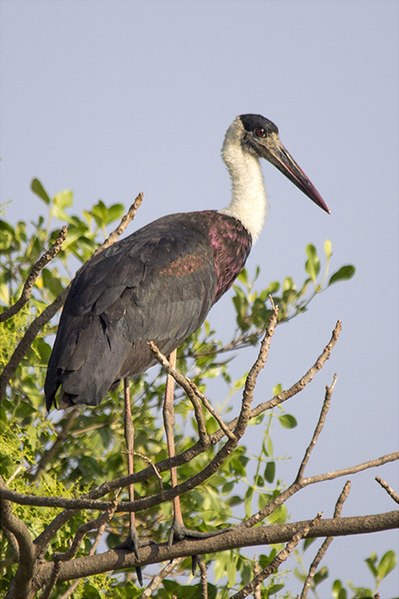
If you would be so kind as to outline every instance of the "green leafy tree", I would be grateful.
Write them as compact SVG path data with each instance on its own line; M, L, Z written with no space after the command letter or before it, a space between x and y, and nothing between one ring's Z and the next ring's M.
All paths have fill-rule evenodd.
M347 484L337 502L334 517L290 524L285 501L306 486L358 471L357 466L305 478L306 466L325 421L336 381L327 386L318 424L298 467L297 477L287 486L282 480L272 440L276 427L295 428L298 424L294 416L285 411L285 401L297 395L323 367L338 339L342 324L338 322L325 348L288 389L276 384L271 398L255 406L254 395L258 374L264 366L276 326L302 314L316 296L334 284L351 278L356 270L349 264L330 274L332 248L330 240L324 243L323 258L312 244L306 247L304 282L297 283L290 276L259 289L260 269L252 281L245 269L238 278L232 294L237 324L229 342L220 340L220 333L206 323L179 349L176 400L177 421L175 435L179 453L176 458L180 483L176 489L171 488L168 471L170 464L159 419L165 388L165 370L160 366L131 382L134 403L136 475L126 477L126 452L121 389L110 392L100 406L45 414L42 389L58 312L62 306L73 271L103 247L115 241L133 217L142 199L139 195L127 214L122 204L107 205L101 200L80 215L72 215L73 193L65 190L51 197L39 180L33 179L32 191L44 204L47 212L32 223L0 221L0 300L2 304L0 353L1 431L0 448L2 527L0 553L3 569L0 586L3 595L10 598L32 597L87 598L114 597L247 597L289 597L279 566L296 552L302 538L332 537L353 532L379 530L397 525L396 513L341 518L340 511L348 492ZM188 527L200 530L220 530L221 534L206 539L185 540L170 547L166 543L171 522L171 498L180 495ZM220 417L208 411L204 397L213 378L223 379L230 392L242 394L241 408L234 414L231 405L219 405ZM133 553L113 548L127 537L128 512L136 512L141 542L140 563L144 570L144 586L140 589L134 573L139 563ZM318 566L326 550L323 542L315 557L315 567L307 572L298 571L304 597L328 577L327 568ZM260 348L251 370L234 380L230 353L251 345ZM390 550L380 560L374 555L366 561L375 580L374 590L396 566L396 555ZM248 428L256 427L262 442L258 456L250 456L243 438ZM360 587L348 587L338 580L332 583L333 597L360 597ZM365 463L364 469L398 459L398 453ZM252 558L240 548L260 545L264 548ZM135 502L128 502L127 487L134 480ZM196 574L190 575L192 556L199 556ZM188 391L195 406L196 419L184 390ZM121 219L119 226L107 237L110 226ZM196 426L203 421L205 430L199 437ZM60 221L68 226L59 230Z

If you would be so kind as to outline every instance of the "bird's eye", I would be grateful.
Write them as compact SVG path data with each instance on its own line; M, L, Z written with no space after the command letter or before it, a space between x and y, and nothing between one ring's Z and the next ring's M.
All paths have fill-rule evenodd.
M266 137L266 133L264 128L256 128L255 130L255 134L257 137L264 138Z

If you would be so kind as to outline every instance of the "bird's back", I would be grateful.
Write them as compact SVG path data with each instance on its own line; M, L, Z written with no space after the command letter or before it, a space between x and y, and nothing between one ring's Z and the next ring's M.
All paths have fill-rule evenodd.
M113 384L123 378L141 373L154 364L154 358L148 347L148 341L153 340L166 355L177 347L201 325L212 305L228 287L242 268L250 248L250 237L235 219L212 211L167 215L146 226L97 255L82 268L73 282L64 307L48 369L45 386L46 399L48 408L54 403L58 387L62 385L62 399L68 403L98 404Z

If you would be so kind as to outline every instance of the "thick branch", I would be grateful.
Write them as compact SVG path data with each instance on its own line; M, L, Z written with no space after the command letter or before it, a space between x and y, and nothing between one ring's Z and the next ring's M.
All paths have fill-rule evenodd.
M12 586L12 591L16 597L24 597L29 595L30 591L36 557L35 552L35 548L28 529L24 522L14 515L11 508L10 502L3 499L0 500L1 522L1 527L13 535L18 545L19 563L19 567ZM0 487L3 488L3 484L0 479Z
M140 549L141 558L140 565L146 565L169 561L177 558L207 553L213 553L234 548L281 543L290 541L309 521L301 521L291 524L255 527L251 529L234 529L216 536L205 539L184 540L169 547L166 543L161 545L150 545ZM322 520L316 523L305 538L362 534L397 528L399 527L399 511L371 515ZM75 579L109 571L135 567L139 564L133 552L118 550L111 550L101 554L79 558L62 564L58 578L59 582ZM38 573L35 582L37 589L51 576L52 564L44 564Z

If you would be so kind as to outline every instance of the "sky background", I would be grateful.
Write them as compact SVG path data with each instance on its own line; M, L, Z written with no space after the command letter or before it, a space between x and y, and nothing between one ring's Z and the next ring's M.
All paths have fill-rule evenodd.
M1 155L2 201L8 201L6 217L12 221L36 218L43 205L29 190L32 177L40 178L51 195L67 187L75 192L74 213L90 208L100 197L107 203L121 202L128 206L140 190L146 198L129 232L165 213L223 207L229 202L229 180L219 154L225 130L238 113L261 113L277 123L283 143L313 181L332 210L328 217L268 163L263 167L271 206L267 224L247 263L250 271L261 265L259 287L289 275L302 282L306 243L312 242L321 250L325 238L333 240L333 271L350 262L358 269L351 282L335 285L312 304L308 313L277 330L268 364L257 391L256 403L270 396L274 384L290 385L309 367L324 346L337 319L343 320L343 334L329 362L305 394L284 407L298 418L299 426L293 432L275 427L274 439L277 455L292 457L282 461L277 475L289 483L313 431L326 386L337 371L338 381L328 422L307 471L309 475L359 463L398 449L398 197L399 3L395 1L201 1L1 1ZM322 592L327 597L334 577L369 586L372 580L363 561L372 552L399 548L397 531L334 541L325 559L332 577ZM373 480L377 473L399 490L397 464L356 476L342 515L374 513L395 509L392 502ZM310 518L321 508L329 518L345 479L304 491L288 503L292 519ZM211 320L228 339L234 317L227 295L213 310ZM399 595L397 570L382 586L381 599ZM249 367L255 353L247 352L234 367L242 374ZM288 588L298 593L298 583L291 578ZM215 405L224 400L214 396Z

